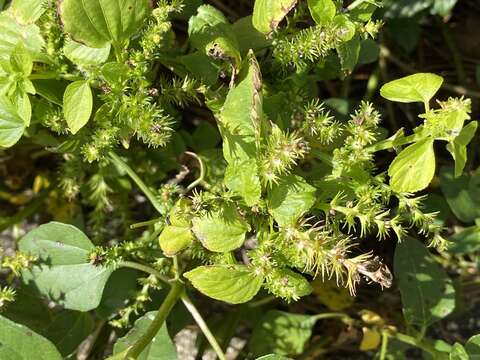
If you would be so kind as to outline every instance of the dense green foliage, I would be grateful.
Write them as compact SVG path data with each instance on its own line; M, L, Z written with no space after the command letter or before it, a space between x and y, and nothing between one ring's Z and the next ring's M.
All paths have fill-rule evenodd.
M339 350L348 335L357 341L356 348L380 359L401 359L402 349L414 347L428 359L473 359L480 356L480 339L474 334L449 344L431 326L464 310L462 292L471 259L480 248L480 177L467 147L473 143L478 123L471 119L472 103L468 96L447 97L441 87L466 96L470 91L444 83L443 77L430 72L419 72L377 85L388 51L377 44L384 25L427 14L448 16L456 1L297 0L258 0L247 3L250 15L242 17L222 2L168 0L14 0L5 5L0 15L0 162L11 158L19 170L25 160L33 185L21 196L13 196L8 173L0 188L10 206L0 219L0 230L12 229L27 218L36 224L1 260L8 271L0 290L0 359L46 359L77 358L142 359L174 359L178 356L171 337L194 322L205 336L196 344L200 355L209 345L220 360L235 334L248 341L237 358L260 359L313 358ZM380 66L370 74L367 90L358 100L348 99L348 91L358 67L376 62L380 55ZM351 305L362 288L392 295L394 306L381 310L368 302L356 307ZM326 98L322 89L340 83L345 99ZM340 330L316 340L320 320ZM409 121L393 120L394 106L408 106ZM466 225L452 233L448 222ZM383 243L395 249L393 254L382 251ZM382 122L385 114L395 125ZM316 298L323 308L311 304Z

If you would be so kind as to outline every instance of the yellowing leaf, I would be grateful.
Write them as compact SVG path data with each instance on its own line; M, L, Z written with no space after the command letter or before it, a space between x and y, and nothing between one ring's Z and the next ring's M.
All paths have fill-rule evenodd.
M380 326L384 324L384 321L382 317L373 311L365 309L364 309L359 312L359 313L363 322L369 325L380 325Z
M370 329L366 327L361 328L363 332L363 336L359 349L362 351L367 351L376 349L380 344L381 340L381 335L378 331Z
M313 288L313 292L320 301L332 311L339 311L350 307L354 302L354 297L352 297L347 289L343 287L339 287L333 279L327 279L323 282L321 278L316 278L311 284Z
M298 0L256 0L254 6L252 22L255 28L259 31L265 34L269 34L276 29L278 25L283 19L293 8Z

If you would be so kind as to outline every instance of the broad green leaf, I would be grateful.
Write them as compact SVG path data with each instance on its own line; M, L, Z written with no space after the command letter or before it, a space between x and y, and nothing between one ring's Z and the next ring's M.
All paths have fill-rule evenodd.
M212 266L200 266L184 274L184 275L192 284L199 291L209 297L229 303L234 304L244 303L252 299L260 289L264 280L262 276L253 274L253 270L243 265L214 265Z
M449 360L472 360L467 353L465 349L461 344L457 342L452 347L452 349L449 355Z
M21 25L5 12L0 13L0 59L8 61L11 54L18 44L22 43L26 49L30 52L35 60L43 59L42 50L45 46L45 42L41 36L39 27L33 24L25 25Z
M77 81L72 83L66 88L63 100L63 109L66 121L72 134L76 134L82 127L86 125L91 115L93 107L93 96L88 81Z
M470 338L465 345L466 352L467 352L470 358L470 360L479 360L480 358L480 335L475 335Z
M10 56L10 62L13 72L19 73L25 77L27 77L31 74L33 66L33 60L31 55L29 51L24 47L23 43L19 43L13 50Z
M322 26L330 23L333 19L336 13L336 7L335 3L331 0L308 0L308 6L312 17L318 25Z
M68 86L68 82L61 80L43 79L45 80L34 80L33 83L37 94L49 101L57 105L62 106L63 104L63 95L67 86Z
M258 168L255 158L238 163L233 163L228 165L225 172L225 177L224 181L226 186L233 192L243 198L247 206L252 206L258 203L261 197L261 192L262 192L260 180L258 176Z
M291 360L291 359L280 355L274 354L269 354L257 358L256 360Z
M227 207L221 212L215 212L202 217L195 217L192 222L193 225L192 230L195 235L201 242L204 247L211 251L218 252L226 252L234 250L240 247L245 240L246 233L250 230L250 226L238 213L234 207Z
M433 139L427 138L411 145L401 151L391 164L388 170L390 178L390 184L393 189L398 192L416 192L424 189L430 184L435 172L435 156L433 146Z
M107 61L110 53L111 47L110 43L107 43L104 47L96 48L89 47L75 41L69 39L67 40L63 50L65 55L69 60L75 64L83 66L94 65L98 65L102 64Z
M73 311L63 311L55 317L44 332L45 336L54 343L56 347L64 357L66 357L74 352L80 344L94 329L94 322L91 315L89 313L85 313Z
M0 99L0 148L6 148L12 146L19 141L22 136L26 126L25 120L21 117L17 110L16 106L8 99L3 96Z
M478 126L478 121L472 121L462 129L457 137L455 137L453 141L448 143L446 147L451 154L455 162L455 169L454 171L455 177L459 177L462 173L466 163L467 157L467 145L470 143L474 136Z
M290 175L280 179L279 183L272 187L272 191L268 196L269 209L275 220L280 226L287 227L295 224L297 220L308 212L315 202L315 195L316 189L310 185L301 177L294 175Z
M433 7L431 10L432 13L435 14L445 17L451 14L451 12L456 4L457 4L458 0L436 0L431 3L433 3Z
M316 316L295 314L274 310L267 312L255 327L249 341L248 346L250 350L255 356L259 356L274 353L280 355L297 355L303 353L305 344L311 336L313 327L317 319Z
M121 83L128 79L129 75L129 66L123 63L113 62L108 62L101 67L101 72L105 80L110 84Z
M234 32L232 26L220 11L209 5L202 5L197 10L197 14L190 18L188 32L191 43L199 50L216 59L233 59L237 67L240 62L239 46Z
M150 0L63 0L60 5L60 12L65 31L76 41L91 47L102 48L111 42L117 47L123 46L134 34L138 32L147 17L151 11L152 6Z
M105 286L100 304L96 309L96 314L105 319L107 319L117 311L124 307L127 301L135 296L137 289L137 280L139 276L138 272L129 268L121 268L112 273Z
M354 22L350 21L348 17L344 15L338 15L334 17L333 22L336 28L336 32L339 39L345 42L351 40L354 36L356 32L356 28Z
M176 349L171 339L165 324L164 324L149 344L145 348L138 357L137 360L177 360L177 356ZM134 327L123 337L117 340L114 346L113 352L114 354L119 354L125 351L135 343L147 330L156 316L156 312L149 312L134 322Z
M455 234L449 238L450 243L448 249L449 252L459 254L467 254L472 253L480 249L480 227L476 226L472 226L465 229Z
M365 40L362 40L358 62L359 66L361 64L369 64L374 62L378 60L380 49L379 44L378 46L377 42L372 39L369 38Z
M391 101L393 101L405 103L418 102L428 103L440 88L443 82L443 77L429 73L417 73L390 82L382 86L380 93L383 97Z
M37 21L46 10L45 0L13 0L10 6L7 11L10 15L16 19L19 23L24 24L32 24Z
M29 95L25 92L17 89L12 97L12 101L14 105L19 116L23 119L25 127L29 127L32 115L32 109L30 100Z
M238 41L239 49L242 54L246 54L251 49L255 51L265 48L271 45L272 40L267 38L266 36L254 28L252 21L252 16L246 16L236 21L232 26L234 32Z
M428 326L437 321L442 319L448 315L454 310L455 304L455 291L451 281L441 266L435 262L435 260L424 245L419 241L413 238L407 238L402 242L396 245L394 260L394 272L399 285L403 307L403 311L406 322L412 325L417 325L421 327Z
M342 43L337 47L337 51L340 59L341 65L342 70L347 70L345 71L351 72L357 64L360 55L361 45L360 36L356 35L350 40Z
M163 230L159 237L159 241L160 247L166 256L173 256L190 246L193 240L193 236L189 226L181 226L167 225Z
M88 311L97 307L102 297L103 289L113 269L93 265L88 262L88 253L94 247L85 234L73 226L60 223L53 222L39 226L23 237L19 243L19 250L36 255L41 259L40 264L29 271L25 271L22 275L24 282L28 283L32 281L41 293L69 309L83 311Z
M480 171L478 170L471 176L466 174L454 179L453 168L442 168L440 172L440 182L442 191L452 211L458 219L465 223L470 223L480 216L480 189L478 186L478 181L480 178Z
M11 321L0 315L0 358L7 360L11 359L14 360L62 360L62 357L55 347L51 342L24 326Z
M261 92L262 84L260 70L257 62L253 53L249 53L247 62L243 66L238 78L238 83L234 88L229 91L224 104L218 117L220 129L224 143L223 150L225 159L229 164L236 163L256 158L257 153L256 140L260 135L260 130L262 122L262 97Z
M268 34L275 30L286 15L293 9L297 2L297 0L255 0L252 21L254 27L263 34Z
M212 85L216 83L218 79L220 68L215 62L215 61L202 52L199 51L192 53L179 57L180 61L194 77L203 81L208 85Z

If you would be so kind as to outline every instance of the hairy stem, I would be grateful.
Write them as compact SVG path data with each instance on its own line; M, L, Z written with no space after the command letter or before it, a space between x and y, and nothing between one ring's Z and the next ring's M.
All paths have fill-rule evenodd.
M156 335L164 323L168 315L174 306L180 298L183 291L184 291L184 285L180 282L173 283L167 296L160 307L154 319L150 325L145 333L139 338L129 350L125 356L125 359L137 359L138 357L146 347L152 340Z

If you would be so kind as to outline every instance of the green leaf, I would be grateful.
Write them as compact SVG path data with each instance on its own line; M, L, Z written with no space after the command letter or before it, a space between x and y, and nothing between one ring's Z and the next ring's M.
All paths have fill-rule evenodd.
M289 300L293 299L296 300L304 296L311 294L312 288L309 282L305 278L305 277L287 268L274 269L276 270L271 271L267 284L272 284L274 285L269 287L269 291L274 295L281 298ZM279 288L278 284L282 284Z
M394 260L394 271L399 285L402 301L404 314L406 322L412 325L417 325L421 327L428 326L450 314L455 309L455 291L451 281L441 266L435 262L435 260L424 245L417 240L412 238L407 238L396 246Z
M472 253L480 249L480 228L477 226L473 226L465 229L455 234L449 238L450 243L448 249L449 252L456 254L465 254Z
M41 293L69 309L83 311L88 311L97 307L100 302L104 286L113 270L109 268L91 265L88 261L88 254L94 247L86 235L74 226L60 223L52 222L40 226L27 234L19 241L19 250L36 255L42 260L40 265L34 267L29 271L25 271L22 275L24 282L28 283L32 281L38 288Z
M199 79L204 82L208 85L213 85L217 82L220 68L213 60L202 52L198 51L193 53L184 55L179 58L180 62L192 73L195 78Z
M256 360L291 360L291 359L280 355L272 354L267 354L269 355L262 356L257 358Z
M480 335L475 335L470 338L465 345L466 352L467 352L470 357L470 360L479 360L480 358Z
M464 347L459 343L455 343L452 347L452 349L449 355L449 360L471 360Z
M252 21L254 27L263 34L268 34L275 30L283 19L294 7L298 0L255 0Z
M359 65L364 64L369 64L374 62L377 61L377 60L379 56L380 48L376 41L372 39L368 38L368 39L363 40L362 39L360 52L358 62Z
M226 186L233 192L243 198L247 206L252 206L258 203L261 197L261 192L262 192L260 180L258 176L258 168L255 158L238 163L233 163L228 165L225 172L225 177L224 181Z
M246 233L250 230L250 226L238 213L234 207L227 207L221 212L217 212L201 217L194 218L192 222L193 224L192 230L195 235L201 242L204 247L211 251L218 252L225 252L232 251L240 247L245 240Z
M462 129L457 137L455 137L453 141L448 143L446 147L451 154L455 162L455 169L454 171L455 177L459 177L462 173L466 163L467 157L467 145L470 143L474 136L478 126L478 121L472 121L464 127Z
M264 34L255 29L252 22L252 16L246 16L236 21L232 26L234 32L238 41L239 49L242 54L246 54L251 49L255 51L260 50L266 48L272 44L272 40L267 38Z
M11 54L19 43L22 43L26 49L30 52L35 60L43 59L42 50L45 46L45 42L41 36L39 27L33 24L25 25L21 25L5 12L0 13L0 59L8 61Z
M91 115L93 107L93 96L88 81L76 81L67 86L63 99L63 109L66 121L72 134L76 134L82 127L86 125Z
M166 325L164 324L149 344L145 348L138 357L137 360L177 360L177 356L176 349L168 333ZM117 340L114 346L113 353L115 354L119 354L131 347L148 329L156 315L156 312L149 312L134 322L134 327L123 337Z
M335 3L331 0L308 0L308 6L312 17L318 25L323 26L331 22L336 14L336 7Z
M316 189L310 185L301 177L294 175L290 175L280 179L278 184L274 185L271 192L268 197L269 209L275 220L281 227L287 227L296 223L298 219L304 215L312 207L315 202L315 195Z
M29 51L24 47L23 43L19 43L13 50L11 54L10 61L11 67L12 65L12 70L23 75L24 77L28 77L31 74L33 66L33 60L31 55Z
M10 6L7 11L13 17L21 24L32 24L37 21L46 10L45 1L43 0L13 0Z
M74 63L82 66L95 65L99 65L105 63L108 59L110 53L111 47L110 43L107 43L104 47L96 48L92 48L72 40L68 39L65 45L63 50L65 55L70 61Z
M89 313L85 313L72 311L63 311L54 318L45 331L45 336L52 341L64 357L66 357L74 352L80 344L94 329L94 322L91 315Z
M117 311L124 307L128 300L134 297L137 291L137 280L139 276L138 272L129 268L121 268L112 273L105 286L100 304L96 309L96 314L105 319L107 319Z
M349 72L352 71L358 62L359 57L361 48L360 36L356 35L350 40L342 43L337 47L337 51L340 59L341 65L342 70L345 70Z
M255 356L259 356L274 353L280 355L295 355L303 353L306 343L311 336L313 327L317 319L315 316L295 314L274 310L267 312L255 327L249 342L248 346L250 350Z
M240 59L239 46L234 32L231 25L222 13L211 5L202 5L197 10L197 14L189 19L189 29L188 27L189 39L195 48L216 59L233 59L236 65L239 65Z
M393 189L398 192L416 192L424 189L430 184L435 172L435 156L433 146L433 139L427 138L411 145L404 149L394 160L389 167L388 172L390 179L390 184Z
M254 55L250 52L248 56L247 62L242 68L237 85L229 91L222 109L218 117L219 126L223 141L223 149L225 160L230 164L239 164L244 161L257 158L257 141L260 137L260 130L262 126L262 97L261 90L262 84L260 70Z
M60 12L65 31L76 41L91 47L101 48L106 46L109 41L113 43L115 47L123 46L134 34L138 32L146 18L151 11L151 2L147 0L63 0L60 5Z
M428 103L440 88L443 82L443 77L429 73L419 73L411 75L390 82L382 86L379 93L385 98L391 101L393 101L405 103L418 102Z
M3 96L0 96L0 148L7 148L12 146L19 141L23 134L26 127L25 120L21 117L16 108L16 107L10 100Z
M17 324L1 316L0 317L0 358L5 360L9 359L16 360L30 360L34 359L43 360L62 360L62 357L53 344L43 337L34 332L25 326Z
M478 182L480 179L480 171L478 170L471 176L465 174L457 178L454 178L453 169L449 168L442 168L440 172L440 182L442 191L452 211L459 220L466 223L470 223L480 216L480 189L478 186Z
M167 225L163 230L159 237L159 243L162 250L166 256L173 256L180 252L189 247L193 240L193 236L189 226L181 226Z
M356 32L356 28L354 22L350 21L348 17L344 15L338 15L334 17L333 22L337 29L337 35L339 39L345 42L351 40L354 36Z
M199 291L209 297L229 303L234 304L244 303L252 299L260 289L264 280L262 276L256 275L247 266L241 265L214 265L212 266L200 266L184 274L184 275L192 284Z

